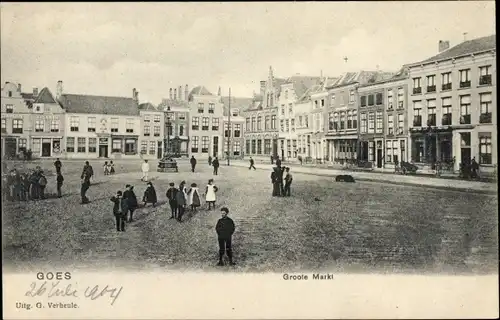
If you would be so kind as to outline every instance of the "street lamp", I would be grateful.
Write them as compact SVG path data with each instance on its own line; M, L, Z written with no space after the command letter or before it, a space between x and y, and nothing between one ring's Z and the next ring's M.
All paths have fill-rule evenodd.
M171 119L171 115L172 115L170 106L167 106L167 120L166 124L167 132L167 137L165 149L166 149L165 152L167 158L171 153L170 150L171 148L170 137L172 129Z

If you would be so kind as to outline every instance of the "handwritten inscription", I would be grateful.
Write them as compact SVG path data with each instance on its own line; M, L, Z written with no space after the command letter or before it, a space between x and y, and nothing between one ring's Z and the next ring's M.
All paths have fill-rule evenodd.
M48 298L59 297L80 298L79 291L75 288L73 284L61 284L60 281L49 283L45 281L39 286L36 282L32 282L29 289L24 295L28 297L40 297L45 296ZM123 287L113 287L109 285L102 287L98 285L88 286L83 293L83 297L92 300L96 300L107 296L110 300L110 304L113 305L121 294Z

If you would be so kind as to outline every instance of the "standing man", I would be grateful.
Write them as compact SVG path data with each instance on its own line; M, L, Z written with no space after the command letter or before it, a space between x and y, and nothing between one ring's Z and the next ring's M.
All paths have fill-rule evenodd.
M114 204L113 209L113 213L115 217L116 223L116 227L118 232L125 232L125 225L126 213L128 209L127 206L127 200L122 197L122 191L117 191L117 194L110 199Z
M281 196L285 196L285 192L283 180L284 179L284 175L285 167L278 167L278 171L279 187L281 195Z
M61 172L62 163L61 162L59 158L58 157L54 163L55 168L56 170L56 174L60 174Z
M472 158L470 166L471 170L471 178L479 178L478 172L479 170L479 166L474 156L473 159Z
M171 219L177 218L177 207L176 198L178 190L178 189L175 188L175 184L172 182L168 184L170 186L166 193L166 195L169 201L169 205L171 209Z
M134 221L133 218L133 214L136 209L137 209L138 205L137 198L133 190L133 186L132 186L128 184L127 183L125 192L123 194L123 198L127 200L127 204L128 212L124 212L126 217L128 216L128 221L129 223Z
M93 174L93 169L91 165L90 166L89 161L86 161L83 169L82 176L82 180L85 171L86 173L89 177L88 176L89 185L90 187L90 178L92 178Z
M217 156L215 156L214 161L213 159L212 164L214 169L213 173L214 175L218 175L218 169L220 164L219 163Z
M62 187L64 179L61 173L59 172L57 175L56 179L57 185L57 194L58 198L61 198L62 196Z
M215 227L218 238L219 248L219 259L218 266L224 266L223 259L224 253L227 253L229 260L230 265L236 265L233 261L232 248L232 236L235 230L235 225L232 219L228 217L229 209L226 207L222 207L221 210L222 218L217 221L216 228Z
M141 168L142 170L142 176L141 181L147 182L148 180L148 175L150 168L147 158L143 163Z
M90 186L90 179L92 175L90 169L89 171L87 167L88 163L88 160L81 175L82 182L81 187L81 204L85 204L89 203L89 199L86 197L86 193L88 190Z
M290 172L290 168L288 167L287 166L285 170L286 172L285 181L284 192L284 196L290 196L291 194L291 186L293 179L292 175Z
M253 168L255 171L256 169L254 165L254 160L251 156L249 160L250 161L250 165L249 170Z
M197 161L194 156L193 154L190 160L191 168L192 172L195 172L195 166L196 168Z
M276 166L279 168L281 168L282 161L281 160L278 155L276 158Z
M184 190L185 188L183 183L179 184L179 188L176 193L176 199L177 211L176 209L177 214L177 218L178 222L182 222L182 217L185 211L186 199Z

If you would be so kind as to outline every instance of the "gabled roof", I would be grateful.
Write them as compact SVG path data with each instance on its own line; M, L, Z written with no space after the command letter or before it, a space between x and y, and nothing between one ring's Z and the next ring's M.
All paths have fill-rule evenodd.
M492 50L496 50L496 35L493 35L474 39L463 42L453 47L434 56L416 63L410 65L415 65L432 62L443 60L451 59L456 57Z
M391 72L379 71L360 71L358 72L348 72L344 74L336 81L331 85L326 88L332 88L339 87L351 84L357 83L361 85L364 85L368 83L373 83L386 80L392 78L395 74Z
M139 110L144 111L158 111L157 109L152 103L148 102L146 103L139 104Z
M213 95L206 87L202 86L198 86L194 88L193 88L189 94L188 96L190 101L192 100L192 96L195 95Z
M69 113L101 114L118 115L125 115L132 116L139 115L139 110L137 102L131 98L120 97L100 96L69 94L63 94L59 100L60 105Z
M307 92L311 87L320 83L322 79L321 77L317 77L305 76L296 75L291 77L286 80L286 83L292 83L295 92L297 97L300 98Z
M230 104L231 109L237 109L241 112L245 111L251 108L253 104L253 98L239 97L231 97L231 106ZM226 116L228 115L229 103L229 97L224 95L221 99L224 106L223 114Z
M363 84L360 85L360 87L366 87L374 85L403 80L407 79L409 75L407 66L404 66L400 69L390 77L381 77L378 81L372 82L367 82Z
M57 104L56 100L53 96L49 89L46 87L44 87L35 99L33 103L52 103Z
M189 108L188 101L183 100L163 99L161 103L158 105L157 110L160 111L166 111L166 109L168 106L173 107L182 107Z

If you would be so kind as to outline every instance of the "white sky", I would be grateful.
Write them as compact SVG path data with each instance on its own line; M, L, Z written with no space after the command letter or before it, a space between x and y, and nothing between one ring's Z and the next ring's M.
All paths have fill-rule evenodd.
M25 92L31 91L33 87L49 87L54 93L57 80L64 80L64 92L102 95L131 96L134 86L140 93L140 101L158 103L167 96L170 87L204 85L216 95L218 86L222 86L222 94L226 96L229 86L235 96L251 96L253 90L258 91L259 81L267 78L268 68L272 64L276 76L285 77L298 73L305 75L319 75L322 69L324 75L336 76L345 71L375 70L377 65L382 70L395 71L403 64L422 60L437 53L439 39L450 40L452 46L461 42L466 31L468 39L495 34L495 7L493 1L463 2L426 2L355 2L221 3L38 3L1 3L1 84L7 81L21 83Z

